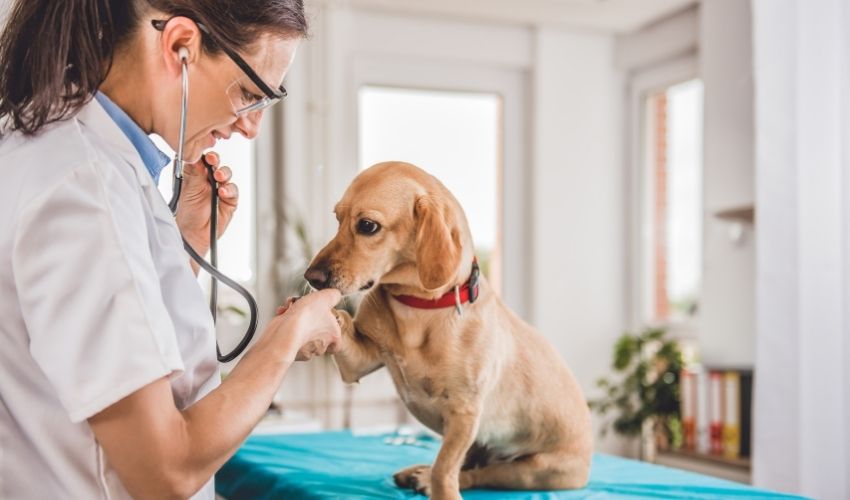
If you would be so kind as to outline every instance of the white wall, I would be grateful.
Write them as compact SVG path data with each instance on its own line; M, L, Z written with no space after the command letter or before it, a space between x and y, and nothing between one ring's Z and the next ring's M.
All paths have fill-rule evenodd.
M698 6L694 6L675 15L659 21L638 31L617 37L615 48L615 63L617 67L632 73L638 73L646 69L679 57L693 53L698 43L700 18Z
M7 18L9 14L9 10L11 9L12 4L11 0L0 0L0 27L4 26Z
M754 200L754 143L750 3L739 0L713 0L701 3L700 24L700 73L704 83L704 227L704 266L699 318L700 351L705 364L751 366L754 358L755 325L754 320L755 293L754 284L754 240L751 228L747 230L743 241L736 245L729 238L729 223L714 216L714 212L726 208L752 204Z
M850 343L848 339L850 308L850 144L850 63L846 57L850 36L850 11L845 0L758 0L753 3L757 141L757 200L759 204L757 279L757 361L755 383L753 480L755 485L826 499L850 499L850 431Z
M534 153L533 188L533 316L537 326L555 345L567 361L588 396L597 396L593 388L598 377L609 374L612 346L624 327L624 241L622 195L624 191L622 112L624 97L620 73L614 68L614 37L539 29L535 38L532 148ZM619 443L610 440L596 447L608 451L621 451Z

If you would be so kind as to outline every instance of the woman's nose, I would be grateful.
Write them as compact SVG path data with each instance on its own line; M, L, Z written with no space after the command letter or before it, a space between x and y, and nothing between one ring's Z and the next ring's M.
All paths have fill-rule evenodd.
M248 139L253 139L258 133L260 124L264 110L260 110L253 112L244 114L239 117L236 122L235 125L241 134Z

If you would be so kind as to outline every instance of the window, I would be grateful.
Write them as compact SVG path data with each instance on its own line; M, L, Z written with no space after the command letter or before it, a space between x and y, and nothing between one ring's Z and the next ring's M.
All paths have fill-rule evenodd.
M363 86L359 92L359 163L361 170L381 161L400 160L415 164L438 178L456 197L466 212L479 260L483 271L494 285L498 284L500 244L501 113L502 107L501 99L496 93L458 92L371 86Z
M254 190L255 182L254 149L251 141L235 133L229 140L219 141L213 149L220 155L222 165L230 167L233 173L233 180L239 188L239 205L227 230L218 242L219 269L226 275L243 284L253 284L256 274L255 251L255 203ZM162 173L158 187L166 200L170 200L172 185L172 169L170 164ZM160 137L152 136L157 146L172 157L174 153ZM230 294L230 288L221 285L219 289L223 296ZM242 299L236 294L235 303L242 304Z
M701 80L691 80L648 95L644 102L644 173L643 186L647 202L644 206L644 263L645 319L656 322L683 322L697 315L702 272L702 120L703 89Z

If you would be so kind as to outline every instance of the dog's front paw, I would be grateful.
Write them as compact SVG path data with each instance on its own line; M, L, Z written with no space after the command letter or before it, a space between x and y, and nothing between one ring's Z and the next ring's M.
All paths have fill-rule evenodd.
M409 488L414 490L419 493L430 497L432 492L431 489L431 466L427 465L417 465L402 470L394 474L394 479L397 486L404 488Z
M335 309L332 311L335 316L340 327L343 335L352 335L354 330L354 323L352 317L346 311Z
M457 489L451 489L444 491L435 489L430 497L433 500L462 500L462 497Z

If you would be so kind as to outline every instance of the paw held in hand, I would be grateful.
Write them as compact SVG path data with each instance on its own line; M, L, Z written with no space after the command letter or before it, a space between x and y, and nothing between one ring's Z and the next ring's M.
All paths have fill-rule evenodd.
M296 361L308 361L315 357L323 354L326 352L326 348L324 344L321 340L313 340L301 347L296 356Z

